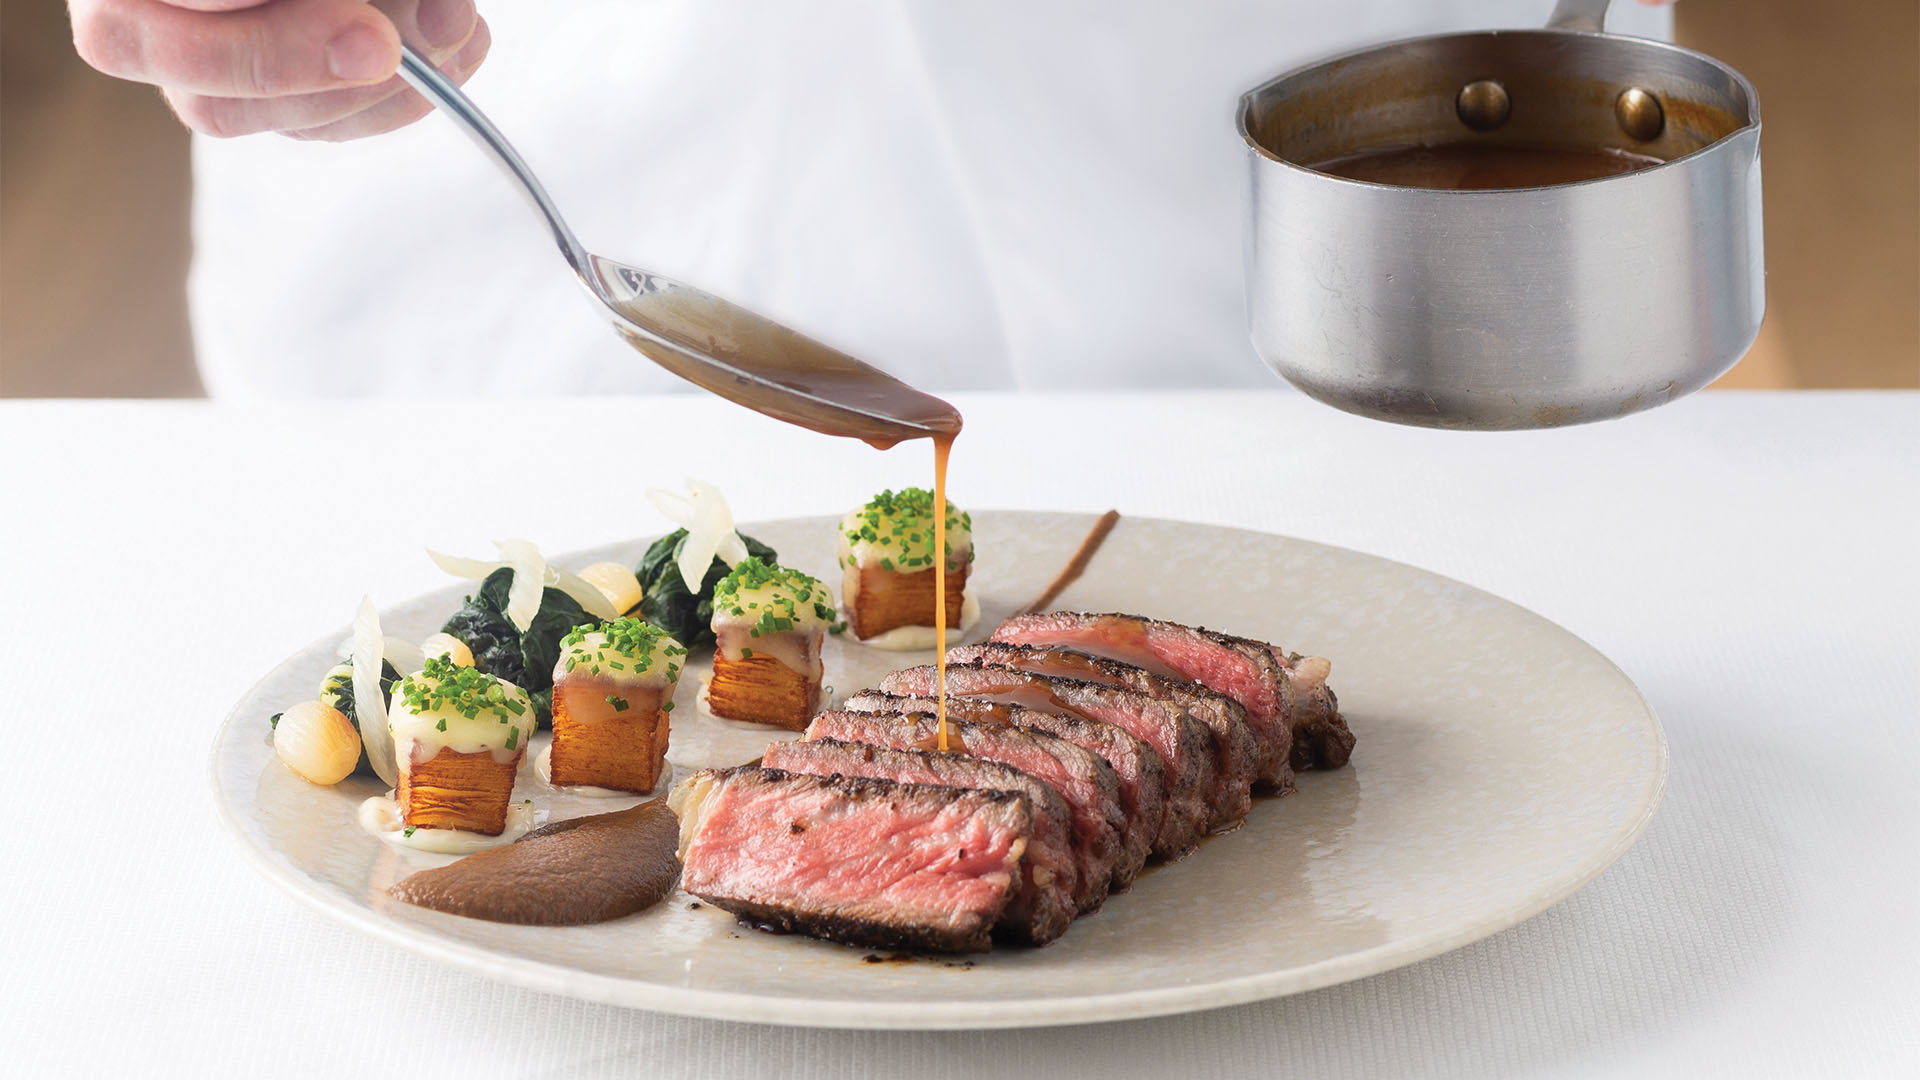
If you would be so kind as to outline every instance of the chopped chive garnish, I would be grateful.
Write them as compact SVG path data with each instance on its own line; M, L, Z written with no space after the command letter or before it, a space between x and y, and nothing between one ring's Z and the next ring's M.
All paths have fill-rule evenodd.
M417 715L451 711L467 719L476 719L481 712L522 714L526 708L524 696L519 689L475 668L458 666L443 657L428 658L422 671L402 678L394 687L394 695ZM444 716L438 730L445 730Z

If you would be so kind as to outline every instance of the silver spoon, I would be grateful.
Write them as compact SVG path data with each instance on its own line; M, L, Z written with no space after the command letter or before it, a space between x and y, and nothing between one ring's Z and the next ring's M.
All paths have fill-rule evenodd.
M674 374L723 397L773 417L825 433L860 438L882 448L906 439L951 437L960 430L960 416L951 406L851 357L744 308L670 278L587 252L576 238L532 172L509 143L463 92L414 50L404 46L399 75L430 102L462 124L470 135L520 186L547 223L564 258L615 329L637 350Z

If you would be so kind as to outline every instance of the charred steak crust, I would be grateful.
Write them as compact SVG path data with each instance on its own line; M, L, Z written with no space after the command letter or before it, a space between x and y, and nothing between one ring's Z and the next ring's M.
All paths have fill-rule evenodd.
M917 713L934 714L939 706L936 696L897 694L881 690L870 689L861 691L845 699L840 706L843 710L872 713ZM1018 707L985 699L950 695L947 702L947 715L951 718L975 722L1013 726Z
M1261 790L1282 796L1295 790L1290 757L1292 740L1290 728L1284 723L1258 725L1240 703L1197 682L1157 674L1130 663L1062 646L1041 646L988 641L948 649L948 663L987 664L1108 683L1176 703L1211 728L1245 725L1257 744L1256 783Z
M805 896L772 896L780 887L768 881L789 866L738 865L739 851L724 853L736 857L734 865L710 865L700 842L714 826L709 816L687 850L683 881L684 890L756 927L779 932L796 932L858 946L952 952L982 952L991 948L991 928L1014 890L1016 878L1009 874L989 912L955 912L945 919L917 918L902 910L889 917L816 902ZM1032 832L1032 805L1022 793L997 790L963 789L839 775L822 777L744 766L726 770L706 770L698 776L716 781L714 799L737 786L765 792L798 791L829 796L842 811L867 806L898 812L907 804L956 808L975 820L983 816L999 816L1021 845ZM776 857L786 845L798 851L812 829L762 831L772 850L760 854ZM879 906L878 899L868 896L861 901L870 908Z
M1018 793L1027 797L1033 812L1033 835L1021 860L1019 881L995 931L1022 944L1043 945L1062 935L1076 916L1073 891L1079 879L1070 848L1070 810L1057 792L1043 782L1002 763L964 755L897 749L826 739L772 743L763 759L763 767L818 776L868 776L896 781Z
M1106 761L1115 771L1125 823L1121 837L1121 858L1116 865L1109 892L1126 892L1142 869L1165 822L1168 804L1168 780L1165 760L1149 743L1114 725L982 699L949 696L948 716L1004 725L1058 737L1079 746ZM931 713L938 707L936 697L904 695L868 690L847 699L841 707L854 712Z
M733 915L743 924L751 928L779 934L800 934L858 947L956 953L985 952L991 949L990 929L983 924L977 933L959 935L934 927L865 919L832 912L808 913L794 911L775 904L698 894L705 901Z
M965 753L1001 762L1028 773L1055 789L1071 809L1072 848L1080 876L1074 895L1081 915L1098 909L1104 901L1121 854L1120 839L1126 823L1118 798L1118 780L1110 764L1091 752L1050 735L995 724L949 719L950 744ZM826 738L906 749L928 750L936 746L937 717L930 713L867 713L839 710L822 713L811 723L805 736L809 741Z

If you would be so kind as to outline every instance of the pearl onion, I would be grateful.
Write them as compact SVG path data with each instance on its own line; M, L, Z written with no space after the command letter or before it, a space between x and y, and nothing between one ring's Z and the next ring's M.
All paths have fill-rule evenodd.
M445 657L455 665L462 667L474 667L474 660L470 648L458 638L442 631L428 637L422 643L423 658Z
M333 785L353 772L361 753L361 738L345 714L316 700L299 703L285 711L275 727L273 742L276 754L286 765L309 782L321 785Z
M599 562L585 568L577 575L604 594L617 612L624 615L636 608L643 598L643 591L632 568L616 562Z

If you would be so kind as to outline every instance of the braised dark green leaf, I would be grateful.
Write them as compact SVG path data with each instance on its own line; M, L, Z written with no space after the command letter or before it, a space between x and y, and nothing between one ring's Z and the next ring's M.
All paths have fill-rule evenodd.
M574 626L599 622L563 591L552 587L544 588L540 606L527 631L522 634L505 615L514 572L510 567L502 567L489 574L476 594L469 597L441 629L464 642L473 654L476 668L507 681L528 692L533 699L540 723L548 723L551 715L552 672L559 657L561 640Z
M635 570L643 590L641 613L649 622L670 634L689 649L713 644L715 640L711 625L714 588L730 569L720 558L713 558L697 595L689 591L678 569L677 558L687 536L687 529L681 529L655 540L642 557ZM770 563L777 562L777 553L765 544L743 534L742 538L749 555L761 558Z

